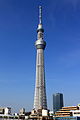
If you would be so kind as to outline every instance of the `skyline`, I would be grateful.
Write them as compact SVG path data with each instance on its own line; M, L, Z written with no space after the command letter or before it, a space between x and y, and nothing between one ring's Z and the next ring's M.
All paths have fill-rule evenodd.
M42 19L43 19L44 36L44 40L45 40L47 44L45 52L45 75L47 92L47 96L48 108L52 109L52 102L53 104L52 98L52 94L56 92L60 92L63 93L64 98L64 102L66 106L72 105L76 105L78 104L80 100L80 95L79 97L78 93L80 89L79 87L80 81L80 46L80 37L79 33L80 29L80 1L78 0L50 0L52 1L46 0L43 1L39 0L40 1L35 0L34 3L32 0L26 1L27 0L22 1L22 0L17 1L15 0L9 1L11 0L1 0L0 3L0 17L1 15L0 24L0 91L4 94L1 94L0 106L10 106L16 110L16 111L20 108L25 107L26 110L32 110L33 106L34 95L35 81L36 59L36 49L34 45L35 41L37 40L37 36L38 16L38 6L41 5L43 9L43 15Z

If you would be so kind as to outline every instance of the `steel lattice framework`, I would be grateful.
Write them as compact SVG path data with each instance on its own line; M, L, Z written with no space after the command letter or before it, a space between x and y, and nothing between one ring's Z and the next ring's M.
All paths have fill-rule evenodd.
M43 39L43 34L44 30L42 26L42 8L43 7L39 6L39 22L37 32L37 42L36 40L35 45L37 49L36 64L36 78L35 89L34 104L34 108L35 110L42 109L47 109L47 105L46 94L45 79L45 75L44 62L44 50L46 46L46 43Z

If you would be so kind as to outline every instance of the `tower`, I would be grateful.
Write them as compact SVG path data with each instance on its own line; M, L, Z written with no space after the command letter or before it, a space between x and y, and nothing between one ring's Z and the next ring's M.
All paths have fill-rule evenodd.
M45 75L44 62L44 50L46 46L46 42L44 41L43 36L44 30L42 24L42 8L43 7L39 6L39 22L37 30L37 39L35 43L36 49L37 49L36 64L36 79L35 88L34 103L34 108L37 112L40 108L41 109L47 110L47 106L46 93L45 79Z
M55 93L57 94L53 94L53 109L54 113L63 107L63 94L61 93Z

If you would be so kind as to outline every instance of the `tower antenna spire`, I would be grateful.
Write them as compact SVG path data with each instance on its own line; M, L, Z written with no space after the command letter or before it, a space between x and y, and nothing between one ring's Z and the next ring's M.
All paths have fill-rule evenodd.
M42 24L42 6L39 6L39 24Z

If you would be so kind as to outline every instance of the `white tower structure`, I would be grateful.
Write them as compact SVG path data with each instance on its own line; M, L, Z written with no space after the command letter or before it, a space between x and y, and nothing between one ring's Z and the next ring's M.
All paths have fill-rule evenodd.
M36 64L36 79L35 88L34 103L34 108L36 111L40 109L42 109L47 110L47 106L46 93L45 79L45 75L44 62L44 51L46 44L46 43L43 38L43 34L44 30L42 24L42 8L43 7L39 6L39 22L37 32L37 39L35 43L36 49L37 49Z

